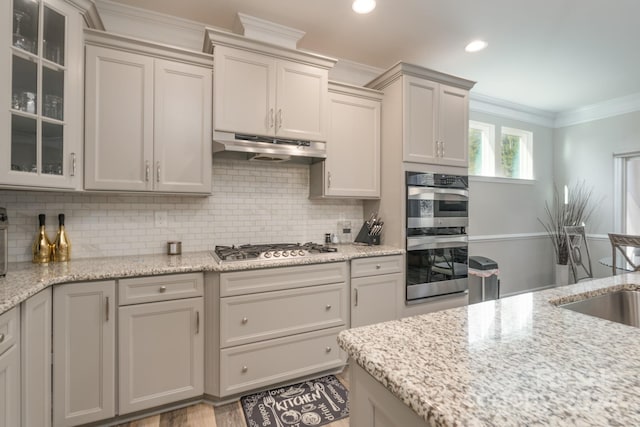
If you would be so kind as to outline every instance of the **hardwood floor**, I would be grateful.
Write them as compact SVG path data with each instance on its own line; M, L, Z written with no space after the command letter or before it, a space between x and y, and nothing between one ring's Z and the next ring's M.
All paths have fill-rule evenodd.
M222 406L214 407L202 403L185 408L153 416L121 425L117 427L247 427L242 409L239 401ZM342 373L335 375L344 385L349 389L348 368L345 368ZM328 427L349 427L349 419L347 418L325 425Z

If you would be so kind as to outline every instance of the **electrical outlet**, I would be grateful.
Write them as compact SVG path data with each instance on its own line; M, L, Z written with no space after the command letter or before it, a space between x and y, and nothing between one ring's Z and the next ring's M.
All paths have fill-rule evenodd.
M168 219L167 212L165 211L156 211L155 214L155 227L160 228L166 228L168 224Z

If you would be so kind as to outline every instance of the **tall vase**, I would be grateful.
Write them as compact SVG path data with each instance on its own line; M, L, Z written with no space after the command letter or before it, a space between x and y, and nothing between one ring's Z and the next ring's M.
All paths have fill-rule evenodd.
M568 264L555 264L555 285L560 286L569 285L569 268Z

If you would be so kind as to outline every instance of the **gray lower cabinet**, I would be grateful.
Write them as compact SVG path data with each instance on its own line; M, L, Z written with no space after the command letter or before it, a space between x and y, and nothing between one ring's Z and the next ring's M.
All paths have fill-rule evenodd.
M128 305L119 307L119 411L121 415L185 399L202 395L204 388L204 304L202 294L202 273L193 274L131 279L124 279L119 282L120 301L124 301L122 296L136 286L150 296L154 289L157 297L167 296L168 301ZM190 288L192 292L196 289L200 297L170 300L184 290L184 283L198 283L195 288Z
M14 427L20 425L20 348L19 307L16 307L1 315L0 316L0 427Z
M357 327L385 321L394 320L398 317L396 300L399 288L404 286L402 271L402 256L395 256L373 257L353 260L351 266L351 286L352 292L351 315L351 327Z
M36 426L45 427L51 426L51 360L52 344L51 340L52 330L52 288L46 288L22 303L21 308L21 361L22 393L22 427Z
M346 362L346 354L337 347L336 336L348 323L348 271L346 262L331 263L223 273L208 273L205 288L207 303L207 324L210 329L208 335L211 340L207 345L205 393L218 398L226 398L248 391L343 366Z
M53 422L56 427L77 425L106 419L115 416L115 342L116 332L115 281L64 284L56 286L53 291L53 343L54 351L53 374Z

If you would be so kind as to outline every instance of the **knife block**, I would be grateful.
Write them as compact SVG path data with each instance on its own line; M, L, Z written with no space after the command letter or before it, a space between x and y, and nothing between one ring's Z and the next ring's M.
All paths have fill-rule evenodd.
M369 234L369 229L365 221L362 226L354 242L363 243L369 245L380 245L380 234L373 236Z

